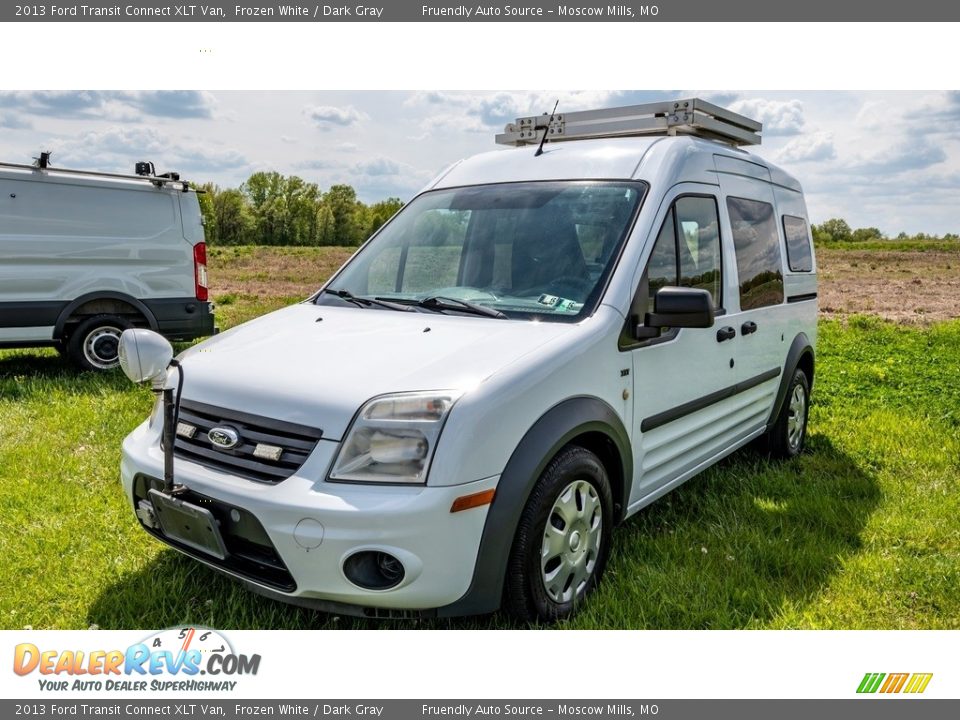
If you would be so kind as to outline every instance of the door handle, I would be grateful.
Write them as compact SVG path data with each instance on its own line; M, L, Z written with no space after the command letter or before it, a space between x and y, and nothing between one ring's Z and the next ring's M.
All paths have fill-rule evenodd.
M725 326L718 330L716 336L718 342L722 342L727 340L732 339L736 336L736 332L734 328L729 326Z
M748 335L753 333L757 331L757 324L752 321L747 321L742 324L741 329L741 335Z

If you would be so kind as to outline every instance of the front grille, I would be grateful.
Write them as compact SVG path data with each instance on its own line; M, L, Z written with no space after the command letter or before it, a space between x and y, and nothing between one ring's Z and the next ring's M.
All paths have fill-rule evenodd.
M322 430L301 425L190 401L183 401L180 407L178 429L188 427L195 428L190 438L178 431L174 446L175 456L223 472L266 483L278 483L293 475L304 463L322 436ZM240 442L231 449L221 449L214 445L208 437L209 431L218 427L227 427L236 431ZM280 448L282 452L277 460L255 457L254 452L258 445Z

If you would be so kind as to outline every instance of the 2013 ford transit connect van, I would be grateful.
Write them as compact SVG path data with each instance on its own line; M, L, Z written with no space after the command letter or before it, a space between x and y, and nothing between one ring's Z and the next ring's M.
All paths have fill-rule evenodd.
M519 119L497 140L516 147L459 161L433 181L371 239L311 299L232 329L185 352L168 372L162 344L140 330L123 335L124 367L135 380L153 378L168 391L183 384L178 416L163 404L123 442L122 485L145 531L268 596L317 608L376 616L475 614L505 608L519 617L550 621L571 615L603 575L614 526L744 444L765 435L775 455L793 457L804 445L816 345L816 270L802 188L788 173L738 147L759 141L760 124L699 100Z
M136 175L67 170L49 165L49 153L43 153L35 165L0 163L0 348L42 346L54 346L85 370L107 370L118 366L118 341L123 330L133 327L150 328L174 340L190 340L214 333L213 318L207 296L206 251L201 215L196 193L177 174L155 175L151 163L138 163Z

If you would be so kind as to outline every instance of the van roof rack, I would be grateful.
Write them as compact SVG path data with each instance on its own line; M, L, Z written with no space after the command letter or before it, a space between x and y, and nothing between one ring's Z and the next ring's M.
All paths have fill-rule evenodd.
M153 175L152 164L147 162L150 166L150 174L128 174L107 172L91 170L84 170L56 167L49 164L51 153L43 152L39 158L32 164L9 163L0 161L0 169L30 170L29 171L114 179L148 182L158 187L169 184L186 191L191 189L190 183L180 179L178 173L166 173L162 175ZM137 163L138 171L143 163Z
M763 124L698 98L679 100L655 102L623 107L524 117L506 125L504 132L496 135L496 144L518 146L538 144L545 135L548 142L594 138L652 135L689 135L725 142L735 146L760 145Z

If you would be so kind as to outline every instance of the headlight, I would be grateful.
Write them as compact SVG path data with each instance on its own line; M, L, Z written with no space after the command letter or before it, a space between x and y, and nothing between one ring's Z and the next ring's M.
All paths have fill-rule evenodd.
M449 411L461 394L456 391L432 391L382 396L369 401L361 409L348 430L328 479L333 481L425 484L437 441Z

